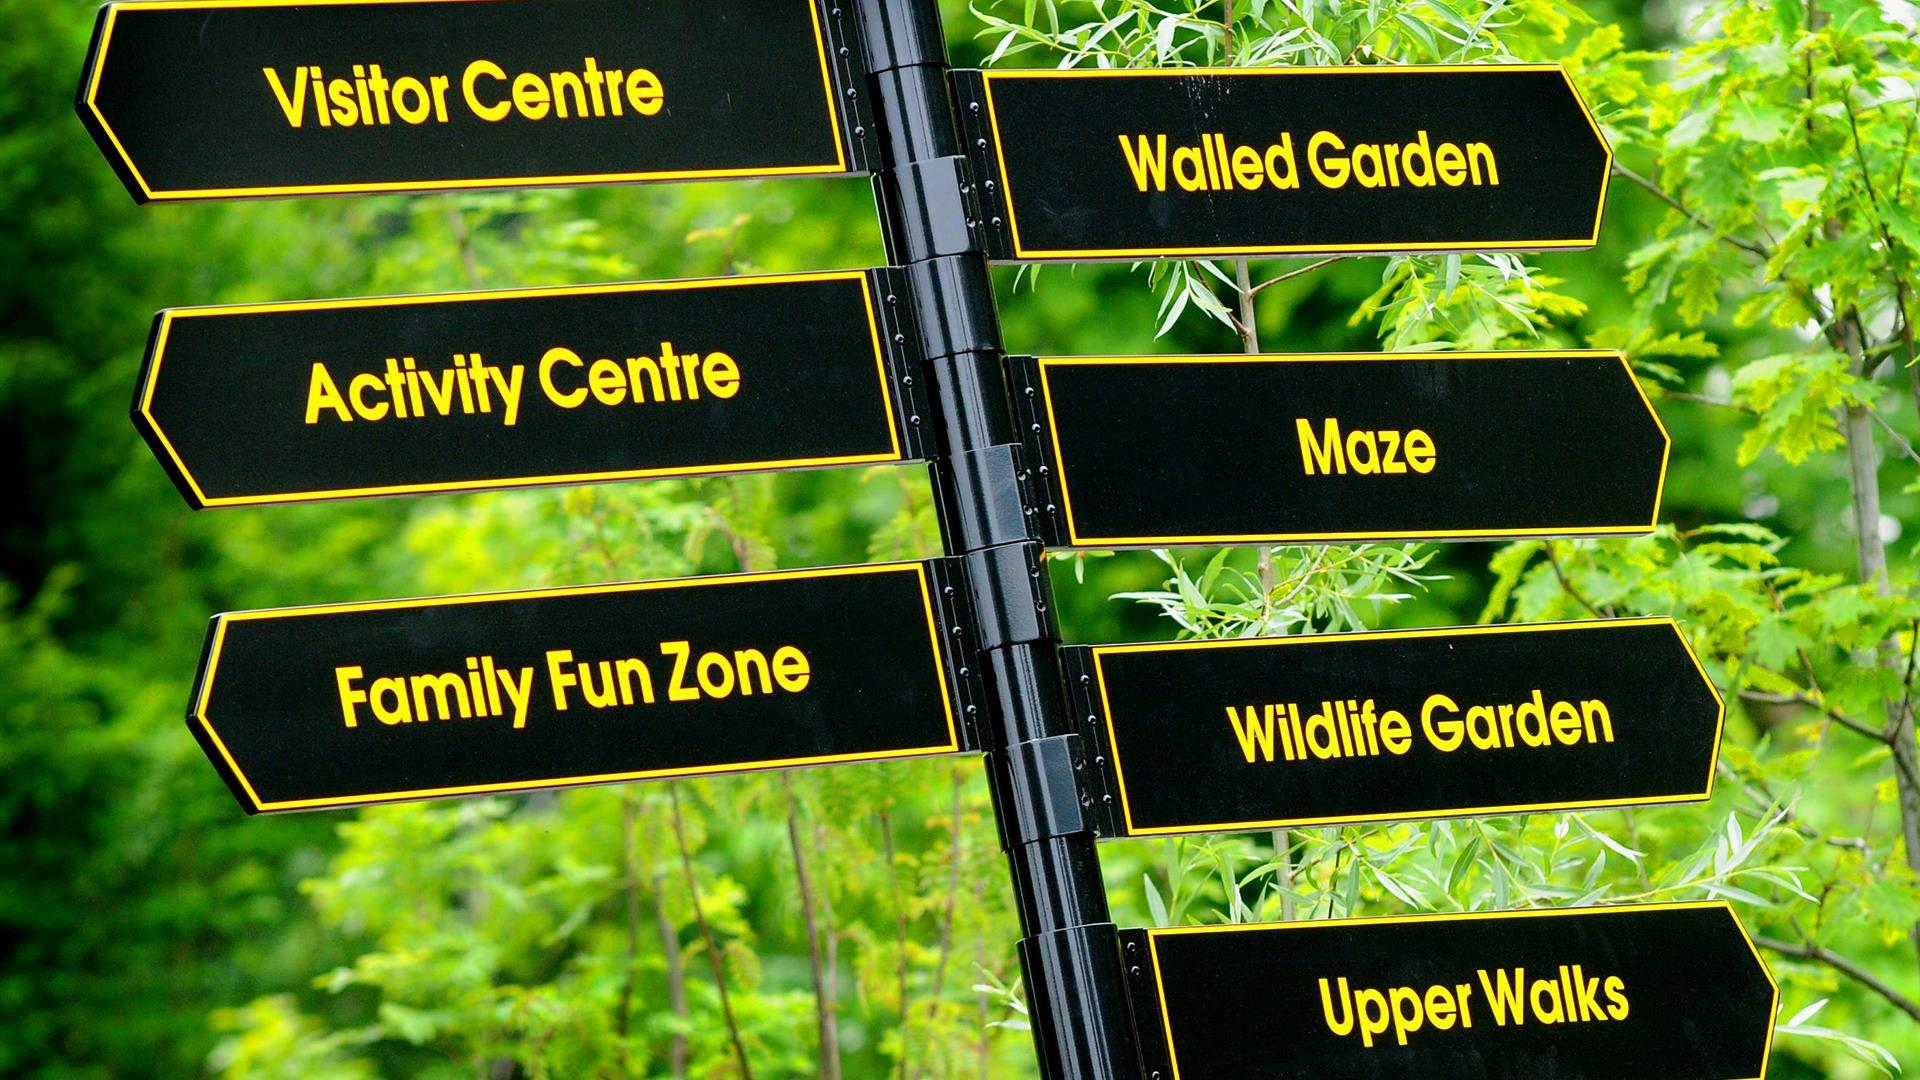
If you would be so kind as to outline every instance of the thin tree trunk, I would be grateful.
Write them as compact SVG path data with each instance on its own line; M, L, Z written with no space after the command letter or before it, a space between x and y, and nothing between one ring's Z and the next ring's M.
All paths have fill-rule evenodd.
M666 875L664 868L656 868L652 877L655 919L664 959L669 1005L673 1015L684 1023L690 1016L682 947L678 932L667 909L665 889ZM689 1051L687 1034L683 1030L673 1034L668 1047L668 1064L671 1076L684 1078L687 1074Z
M800 810L790 774L784 772L779 775L787 803L787 827L794 861L815 997L819 1048L818 1074L822 1080L839 1080L839 1054L834 987L827 965L832 958L823 958L823 930L817 909L815 888L810 872L799 820Z
M698 883L686 838L678 782L669 781L668 786L672 809L672 823L683 873L693 907L697 925L703 940L717 989L724 1018L741 1072L743 1080L754 1080L740 1030L732 1008L722 959L713 934L702 909Z
M909 922L906 907L901 892L892 820L890 810L884 806L877 812L896 923L897 975L897 992L899 996L900 1037L901 1045L898 1074L904 1079L911 1076L911 1040L907 1024L911 1014L909 992L910 967L908 954L909 936Z
M948 880L935 966L928 1003L928 1015L936 1020L943 997L952 944L964 849L963 840L965 774L957 764L953 769L949 848Z
M1892 595L1881 523L1882 512L1878 474L1879 461L1870 409L1864 405L1841 408L1838 418L1846 443L1859 577L1883 597ZM1891 752L1907 862L1911 868L1920 873L1920 749L1916 748L1914 719L1909 696L1903 691L1885 702L1887 722L1885 738ZM1856 315L1837 316L1830 338L1850 355L1855 376L1867 379L1866 343ZM1889 639L1878 647L1876 659L1880 666L1899 670L1902 660L1896 641ZM1920 960L1920 923L1909 932Z

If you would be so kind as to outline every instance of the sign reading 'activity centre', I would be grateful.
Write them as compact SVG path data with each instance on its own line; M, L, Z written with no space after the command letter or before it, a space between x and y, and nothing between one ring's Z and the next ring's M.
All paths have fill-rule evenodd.
M1560 66L1515 64L1470 66L958 72L955 77L977 175L987 178L989 254L999 260L1083 260L1278 254L1329 254L1582 248L1596 244L1612 152Z
M1674 622L1665 618L1068 648L1068 671L1086 673L1098 751L1121 809L1114 833L1138 836L1697 801L1711 794L1724 706Z
M108 4L101 13L77 102L81 117L137 201L686 179L835 174L864 171L869 147L841 85L861 85L819 0L708 0L642 4L621 0L165 0Z
M1277 1076L1383 1080L1760 1080L1765 1076L1779 989L1729 905L1710 903L1157 929L1124 933L1132 954L1148 954L1139 976L1150 1069L1179 1080L1271 1080Z
M911 337L891 330L892 312L876 302L890 271L845 272L180 309L159 314L134 407L135 422L190 503L198 508L393 494L900 461L922 457L911 382L895 370Z
M959 718L970 686L953 665L941 607L950 583L948 563L932 561L233 613L215 617L187 723L248 812L313 809L428 797L524 791L572 785L958 752L971 743Z

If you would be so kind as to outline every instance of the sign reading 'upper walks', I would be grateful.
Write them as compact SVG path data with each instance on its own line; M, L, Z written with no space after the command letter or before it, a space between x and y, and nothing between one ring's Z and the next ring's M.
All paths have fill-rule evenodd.
M1148 1070L1178 1080L1265 1080L1301 1077L1385 1080L1759 1080L1765 1075L1779 990L1729 905L1716 902L1546 911L1132 930L1122 934L1135 974Z
M79 92L78 113L137 201L864 172L869 150L856 99L840 88L865 85L839 46L839 27L819 0L164 0L106 5L101 14Z
M976 171L982 177L991 257L1002 260L1080 260L1223 256L1584 248L1596 243L1612 153L1564 71L1554 64L1475 66L958 72L954 79Z
M963 646L946 614L952 566L938 561L752 574L235 613L214 618L187 724L249 813L349 806L368 803L956 752L971 743L966 718L974 685L953 660Z
M178 309L159 314L133 410L136 425L196 509L347 497L901 461L922 456L916 390L900 370L913 336L899 333L888 303L899 285L888 271L843 272Z

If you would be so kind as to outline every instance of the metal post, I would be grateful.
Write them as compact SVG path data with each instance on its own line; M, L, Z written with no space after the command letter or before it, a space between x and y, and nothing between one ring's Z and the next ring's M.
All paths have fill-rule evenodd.
M873 177L890 263L906 271L908 294L886 299L909 313L925 348L938 447L931 470L946 547L966 562L982 650L977 660L990 687L986 762L1003 844L1011 866L1023 935L1019 948L1042 1075L1051 1080L1135 1080L1143 1075L1128 1002L1120 939L1110 917L1086 792L1086 751L1074 730L1059 660L1059 632L1034 519L1036 487L1020 446L986 256L979 235L979 201L955 117L938 0L827 0L836 20L855 10L871 76L866 91L884 156Z

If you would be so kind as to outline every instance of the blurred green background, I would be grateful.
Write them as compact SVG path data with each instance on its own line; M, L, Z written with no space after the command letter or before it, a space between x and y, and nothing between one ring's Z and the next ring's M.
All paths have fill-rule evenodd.
M830 995L845 1076L1031 1076L1006 880L977 763L946 760L253 820L243 817L182 725L185 699L209 614L235 609L930 555L939 545L919 467L202 513L188 512L126 418L136 369L153 311L165 306L867 266L883 259L866 181L780 182L135 208L98 155L70 108L93 9L71 0L7 0L0 21L0 496L0 1076L448 1077L738 1075L727 1009L759 1077L820 1074L819 1001ZM1807 899L1772 891L1743 915L1778 936L1829 943L1908 1000L1920 994L1913 948L1900 929L1919 916L1884 757L1861 745L1826 753L1795 711L1733 709L1727 737L1749 759L1792 759L1783 791L1812 832L1745 855L1800 873ZM1783 331L1720 314L1703 327L1720 355L1680 358L1659 410L1675 441L1663 519L1684 530L1715 521L1765 525L1783 564L1844 578L1856 569L1844 454L1738 459L1751 417L1684 398L1725 395L1731 369L1779 347ZM1008 348L1039 353L1238 351L1241 338L1220 321L1187 316L1156 340L1161 291L1142 269L1102 265L998 276ZM1533 261L1587 310L1550 319L1542 340L1579 343L1645 316L1625 282L1630 254L1673 229L1667 207L1639 187L1616 182L1600 250ZM1130 842L1104 848L1114 907L1122 923L1223 917L1217 866L1256 866L1265 837L1204 842ZM1356 258L1264 291L1257 326L1267 350L1373 349L1380 336L1355 310L1380 287L1386 260ZM1156 606L1111 598L1165 582L1167 565L1139 551L1054 565L1066 637L1081 642L1171 638L1178 628ZM1818 1021L1920 1063L1920 1019L1826 963L1774 955L1786 1012L1830 998ZM1373 623L1435 626L1478 621L1499 576L1490 545L1435 551L1428 585L1403 602L1359 605ZM1718 837L1744 795L1726 784L1712 807L1585 816L1596 828L1675 861ZM1671 46L1692 13L1660 0L1642 7L1599 0L1585 11L1632 46ZM1776 1077L1865 1076L1874 1068L1844 1044L1810 1035L1775 1047ZM1884 483L1894 576L1905 589L1915 521L1911 460ZM1430 832L1400 828L1313 840L1415 861ZM997 41L964 5L948 5L955 65L978 64ZM1417 905L1371 876L1358 906L1380 913ZM1512 845L1554 844L1554 821L1498 825ZM1831 836L1866 837L1868 855L1834 854ZM1891 429L1914 436L1914 409L1888 407ZM796 855L810 870L811 915L801 909ZM1574 50L1585 29L1537 50L1550 59Z

